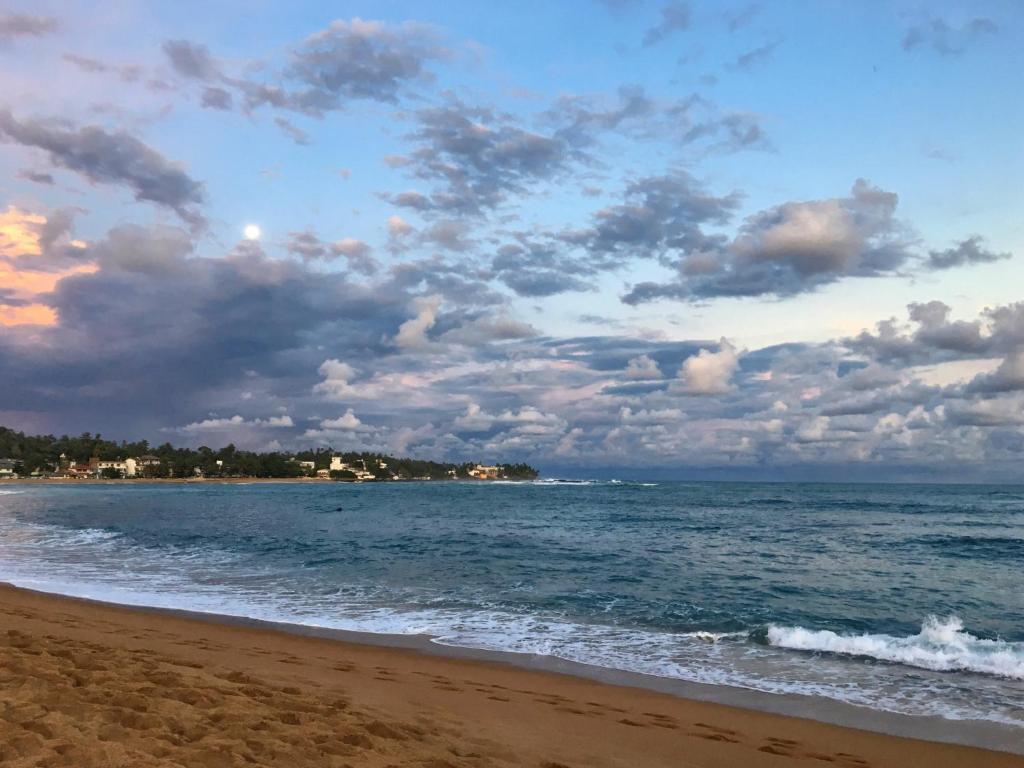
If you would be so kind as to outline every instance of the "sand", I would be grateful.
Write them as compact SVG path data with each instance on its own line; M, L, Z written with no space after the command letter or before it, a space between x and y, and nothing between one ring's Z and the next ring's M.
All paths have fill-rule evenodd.
M423 768L530 766L536 768L658 766L771 766L912 767L943 768L1024 766L1023 756L901 738L703 702L496 663L438 657L411 650L355 644L64 598L0 586L0 765L9 768L32 766L283 766L419 766Z

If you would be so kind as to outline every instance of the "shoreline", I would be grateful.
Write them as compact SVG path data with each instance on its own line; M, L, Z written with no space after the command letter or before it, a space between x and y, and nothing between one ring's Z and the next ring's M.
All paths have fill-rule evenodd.
M729 713L723 724L740 717L771 722L777 731L836 730L859 740L889 740L908 745L930 745L937 749L969 749L1020 760L1006 764L1024 766L1024 738L1019 730L993 723L952 721L939 718L914 717L878 711L809 696L771 694L745 689L709 685L592 666L551 657L458 647L438 643L428 636L366 633L167 608L128 605L38 591L0 583L0 608L13 596L66 609L72 607L87 615L95 613L132 617L136 620L167 621L186 627L188 632L212 631L254 633L283 642L323 642L346 652L376 653L414 659L414 666L425 664L451 665L457 670L468 664L479 674L479 667L504 675L527 675L555 685L592 686L609 694L648 697L672 701L685 708L699 710L704 721L721 710Z
M312 477L276 478L243 477L207 478L122 478L112 479L90 478L43 478L20 477L0 479L0 488L9 485L134 485L157 484L194 484L198 485L221 484L317 484L336 483L340 485L396 483L404 484L426 482L437 483L529 483L534 481L527 479L472 479L468 478L404 479L355 480Z

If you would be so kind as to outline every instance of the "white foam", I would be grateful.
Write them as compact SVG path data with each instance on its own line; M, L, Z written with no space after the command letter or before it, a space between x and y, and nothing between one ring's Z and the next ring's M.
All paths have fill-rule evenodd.
M703 641L710 643L716 643L723 640L742 639L749 637L749 632L745 631L733 632L724 632L694 631L696 632L683 633L681 636Z
M767 635L769 644L777 647L805 651L815 651L865 657L937 671L964 671L998 676L1018 680L1024 680L1024 643L979 638L965 631L961 620L953 615L944 619L931 615L923 622L920 634L903 637L880 634L842 635L829 630L811 630L801 627L770 626Z

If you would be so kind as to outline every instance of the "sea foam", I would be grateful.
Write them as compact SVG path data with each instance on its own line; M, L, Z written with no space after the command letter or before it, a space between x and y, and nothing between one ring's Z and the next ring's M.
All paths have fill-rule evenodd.
M903 637L879 634L845 635L828 630L812 630L800 627L769 626L767 633L768 643L773 646L794 650L823 652L864 657L937 671L964 671L997 676L1024 681L1024 643L979 638L964 630L963 622L956 615L945 618L930 616L924 620L919 634Z

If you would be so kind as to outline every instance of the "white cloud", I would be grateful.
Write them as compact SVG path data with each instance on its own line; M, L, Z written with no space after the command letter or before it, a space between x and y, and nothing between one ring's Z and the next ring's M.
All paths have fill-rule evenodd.
M659 379L663 376L656 362L646 354L629 359L624 375L626 379L631 379L647 380L650 379Z
M686 359L680 368L679 377L683 383L684 391L690 394L700 395L723 394L731 390L730 380L738 367L738 357L734 346L723 338L718 353L703 348L697 354Z
M179 431L187 433L195 433L245 427L287 428L295 426L291 416L271 416L265 419L257 418L249 421L238 415L227 418L212 418L182 426Z
M422 349L431 345L425 333L435 324L437 312L441 302L439 297L433 296L424 298L418 298L413 303L417 313L415 317L401 324L398 332L394 338L395 345L402 349Z
M326 430L340 430L355 431L368 429L355 414L352 408L348 408L342 416L334 419L327 419L320 422L321 429Z
M349 365L337 359L328 359L323 362L318 370L325 380L315 385L313 391L330 399L342 399L353 394L354 390L350 383L351 379L356 375L356 371Z

